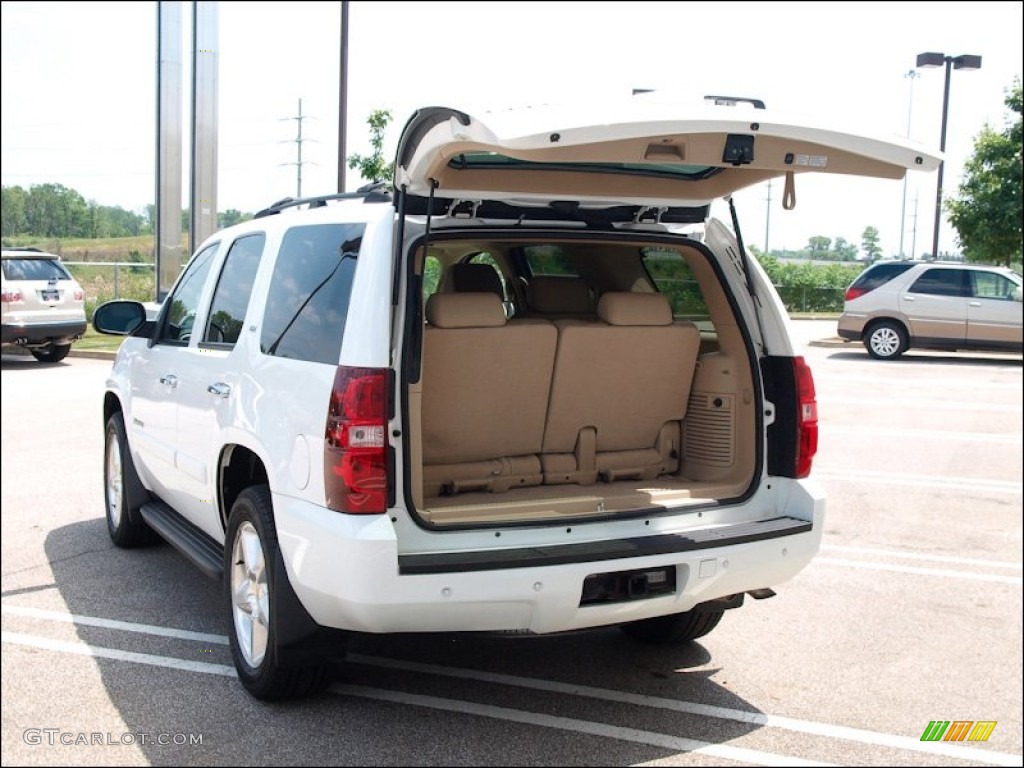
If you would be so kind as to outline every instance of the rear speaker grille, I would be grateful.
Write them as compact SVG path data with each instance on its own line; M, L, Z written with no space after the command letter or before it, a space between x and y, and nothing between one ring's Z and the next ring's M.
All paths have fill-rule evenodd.
M733 396L700 392L693 392L690 397L684 425L684 437L683 441L684 455L687 462L717 467L731 467L734 461L734 451L735 413Z

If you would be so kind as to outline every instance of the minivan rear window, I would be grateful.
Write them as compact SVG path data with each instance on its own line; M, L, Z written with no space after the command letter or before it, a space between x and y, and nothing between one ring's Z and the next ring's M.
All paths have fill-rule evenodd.
M870 267L857 277L851 285L851 289L859 289L859 296L883 285L914 266L912 262L900 262L898 263L890 263L876 264Z
M49 281L50 279L65 280L72 279L65 267L59 261L46 259L2 259L2 265L4 276L10 280Z

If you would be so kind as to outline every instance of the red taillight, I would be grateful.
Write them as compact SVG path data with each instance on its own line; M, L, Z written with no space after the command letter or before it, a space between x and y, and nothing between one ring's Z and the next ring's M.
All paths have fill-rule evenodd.
M81 290L75 290L73 295L76 302L80 302L84 300L84 292Z
M818 421L815 386L810 368L802 357L794 357L794 372L797 385L797 450L794 469L795 477L800 478L806 477L810 474L812 462L817 450L818 440Z
M340 366L337 370L330 400L325 436L325 482L326 506L337 511L352 513L384 513L387 508L387 443L386 439L388 378L386 370Z
M7 303L18 303L23 301L23 296L20 290L15 290L3 290L0 296L0 300Z
M844 297L845 301L850 301L868 293L867 289L860 287L851 287L846 290Z

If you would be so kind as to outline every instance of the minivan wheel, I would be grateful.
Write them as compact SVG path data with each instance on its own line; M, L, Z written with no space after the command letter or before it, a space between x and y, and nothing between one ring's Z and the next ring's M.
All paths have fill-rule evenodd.
M122 548L131 548L159 542L159 537L142 519L140 509L150 498L138 476L129 451L122 413L118 410L108 418L105 434L104 467L104 492L108 532L114 544Z
M701 610L694 609L686 612L636 621L621 625L621 630L630 637L641 642L656 644L671 644L688 642L707 635L717 626L723 615L723 611Z
M871 356L876 359L889 360L898 358L908 347L908 339L906 331L899 323L889 320L875 322L870 328L864 338L864 345Z
M31 353L38 361L48 363L55 363L64 359L69 353L72 345L68 344L63 345L51 344L43 348L32 349Z
M279 553L269 489L265 486L254 486L243 491L233 505L228 524L225 551L225 582L232 627L229 637L232 654L239 679L245 688L258 699L272 701L304 696L322 689L330 682L332 667L326 659L296 667L285 667L280 664L275 651L275 643L278 630L275 591L283 586L276 584L276 569L272 566Z

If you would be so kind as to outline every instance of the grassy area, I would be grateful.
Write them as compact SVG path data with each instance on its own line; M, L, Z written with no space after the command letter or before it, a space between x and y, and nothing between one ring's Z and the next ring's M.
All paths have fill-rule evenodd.
M124 341L124 337L97 333L91 325L88 325L85 337L74 343L72 349L82 351L84 350L116 352L120 345Z

